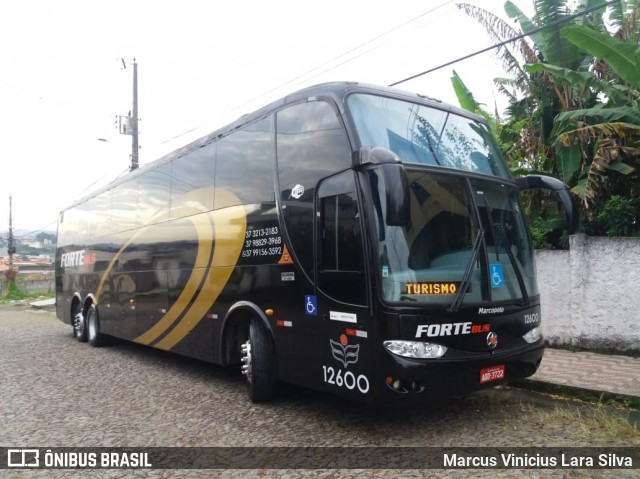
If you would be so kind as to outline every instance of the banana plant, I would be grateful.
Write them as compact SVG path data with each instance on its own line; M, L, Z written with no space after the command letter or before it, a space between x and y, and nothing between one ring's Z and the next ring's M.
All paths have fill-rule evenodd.
M611 6L607 15L600 9L562 23L556 23L575 13L600 4L600 0L581 0L572 8L573 3L565 0L535 0L535 15L529 19L511 0L505 3L505 13L518 23L522 33L531 33L513 46L503 45L498 52L510 78L494 80L497 88L508 95L510 117L500 127L503 133L512 126L519 129L519 137L514 143L519 152L512 152L520 161L521 170L541 169L564 180L582 200L587 211L603 195L609 170L630 176L639 165L638 152L640 145L640 71L638 42L640 11L639 0L623 0ZM513 28L497 16L478 8L463 4L458 6L483 25L494 41L503 41L512 36Z

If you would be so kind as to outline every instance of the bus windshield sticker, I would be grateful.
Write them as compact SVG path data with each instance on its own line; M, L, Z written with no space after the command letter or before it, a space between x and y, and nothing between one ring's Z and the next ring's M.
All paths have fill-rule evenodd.
M500 288L505 286L504 276L503 271L503 267L501 263L491 263L489 266L490 270L491 286L493 288Z
M291 196L296 199L297 199L301 198L304 194L304 186L300 185L301 184L297 184L292 188L291 192Z
M352 313L340 312L334 311L330 311L330 320L350 322L351 323L357 323L357 315Z
M347 368L349 364L354 364L358 362L360 344L353 345L349 345L347 336L343 333L340 337L340 342L335 341L330 339L330 345L332 356L337 360L342 363L345 368Z
M385 264L382 268L382 277L384 278L388 277L389 273L389 267L386 265Z
M295 272L282 272L281 275L281 281L295 281Z
M305 314L310 315L317 315L317 296L315 295L305 295L304 301L305 305Z
M450 295L455 294L459 289L461 282L443 282L427 281L429 282L406 283L405 290L406 294L423 295Z

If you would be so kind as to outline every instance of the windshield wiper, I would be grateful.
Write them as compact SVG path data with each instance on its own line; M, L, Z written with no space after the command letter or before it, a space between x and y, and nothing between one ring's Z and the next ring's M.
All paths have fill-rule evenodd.
M516 275L517 280L522 294L522 302L524 306L529 306L529 299L528 295L522 274L517 264L512 252L505 232L502 224L493 224L494 228L499 232L501 238L504 243L504 247L507 255Z
M456 312L458 311L470 284L470 279L474 263L476 262L483 240L485 232L483 229L478 229L473 246L471 256L466 266L461 285L451 305L447 310L449 312Z

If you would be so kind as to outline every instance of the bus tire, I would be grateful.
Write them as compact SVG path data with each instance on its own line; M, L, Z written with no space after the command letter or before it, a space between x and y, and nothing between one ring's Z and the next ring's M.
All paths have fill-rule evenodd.
M252 402L261 402L269 400L275 395L277 379L275 367L275 359L274 346L272 341L265 326L260 323L258 319L253 319L250 324L248 341L242 345L242 371L247 379L249 396Z
M73 334L76 339L80 342L87 342L88 339L87 334L87 323L86 318L81 309L75 313L73 321Z
M86 332L89 344L93 347L100 347L105 345L105 335L101 333L100 329L100 325L99 316L97 311L94 305L91 305L88 310L86 318Z

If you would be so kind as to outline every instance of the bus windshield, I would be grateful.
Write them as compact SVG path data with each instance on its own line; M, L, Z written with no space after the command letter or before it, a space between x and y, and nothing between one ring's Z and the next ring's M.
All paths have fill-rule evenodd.
M374 198L375 220L373 233L376 237L383 299L390 302L409 301L431 304L457 306L489 302L514 301L527 302L528 298L537 294L532 248L520 208L516 187L492 181L467 178L463 176L439 174L432 168L427 171L407 169L410 193L410 223L406 226L389 226L385 222L383 177L376 168L369 171Z
M394 151L404 163L416 163L447 167L506 178L512 178L501 157L499 150L486 125L460 115L419 104L386 97L366 94L354 94L349 97L348 102L362 146L379 146Z

